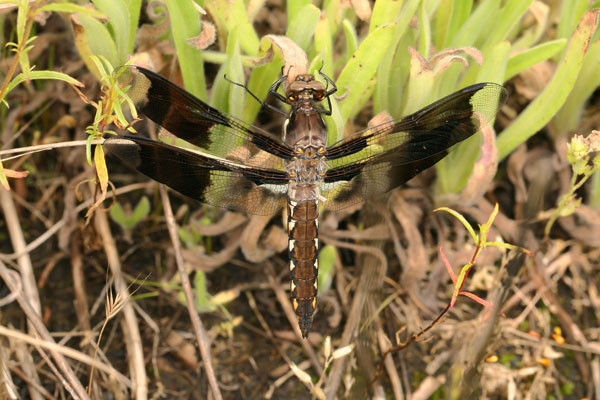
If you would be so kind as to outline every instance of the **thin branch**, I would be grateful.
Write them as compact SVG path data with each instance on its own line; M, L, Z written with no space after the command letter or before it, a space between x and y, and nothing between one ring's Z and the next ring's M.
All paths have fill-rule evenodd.
M222 397L215 374L212 363L212 358L210 352L210 340L205 330L198 314L195 308L195 303L188 274L185 267L175 220L168 195L164 186L160 185L160 192L170 238L175 256L176 263L185 295L188 312L194 331L209 383L215 400L222 400Z

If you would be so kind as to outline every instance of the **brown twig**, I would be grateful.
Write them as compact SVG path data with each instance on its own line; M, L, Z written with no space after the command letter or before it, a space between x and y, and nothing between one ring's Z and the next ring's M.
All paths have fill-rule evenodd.
M10 261L24 256L36 249L60 231L68 222L69 216L65 214L63 217L50 228L31 242L20 251L16 251L10 254L6 254L0 253L0 260L5 261ZM145 188L155 183L138 183L119 188L114 192L116 196L136 190ZM93 199L89 199L77 206L74 212L78 213L88 208L93 203Z
M86 399L87 395L85 391L70 366L64 358L61 353L51 348L50 353L56 362L59 369L65 377L66 381L62 382L65 387L71 394L74 398ZM53 340L39 316L39 314L32 306L26 292L19 292L17 296L17 301L28 319L30 326L30 330L34 331L44 340L55 344ZM18 291L17 277L10 272L0 260L0 276L12 292ZM0 329L7 329L1 326ZM23 336L30 337L23 334Z
M175 256L176 263L185 295L188 312L194 331L209 383L215 400L221 400L222 396L218 384L214 371L210 351L210 340L195 308L195 302L187 272L184 263L176 224L166 189L161 184L160 189L161 199L165 214L167 225Z
M146 399L148 394L147 380L142 346L142 342L136 317L132 305L127 301L122 310L123 316L122 322L123 336L127 351L130 370L135 396L139 400ZM121 271L121 265L115 242L111 233L106 213L98 211L94 216L95 227L102 239L109 267L113 276L117 293L125 298L129 297L127 285L123 278Z
M10 193L4 187L0 187L0 204L4 214L7 227L13 248L16 253L23 253L17 260L24 292L26 297L31 305L32 309L37 315L41 315L41 304L38 289L37 291L36 281L31 260L28 253L23 252L27 245L25 241L13 199ZM24 372L34 381L39 384L39 380L36 370L32 364L23 364ZM33 386L30 386L30 394L34 400L41 399L41 396ZM30 325L28 331L33 332Z

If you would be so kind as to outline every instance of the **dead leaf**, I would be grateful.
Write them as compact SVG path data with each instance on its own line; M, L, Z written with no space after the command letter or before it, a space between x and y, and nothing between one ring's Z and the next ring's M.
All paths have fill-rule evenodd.
M266 55L259 59L253 61L254 66L258 66L266 64L272 61L276 53L280 55L284 62L283 74L288 76L287 82L289 83L293 81L296 75L307 73L308 63L306 53L293 41L285 36L271 35L267 35L261 39L260 48L261 52Z
M216 29L213 23L202 21L202 30L200 35L189 39L186 41L193 46L198 49L203 50L215 43L216 37Z

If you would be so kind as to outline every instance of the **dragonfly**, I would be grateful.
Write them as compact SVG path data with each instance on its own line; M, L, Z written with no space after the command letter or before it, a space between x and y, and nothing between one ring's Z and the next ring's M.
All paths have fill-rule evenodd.
M310 331L317 304L318 280L318 220L321 209L336 211L379 196L401 185L446 156L454 145L470 137L493 120L499 108L507 100L507 91L499 84L487 82L474 84L453 93L408 116L362 130L328 145L328 131L323 117L332 114L330 97L338 90L333 81L319 70L323 83L312 74L299 74L279 93L282 83L288 78L286 74L271 86L268 93L291 107L281 137L212 107L177 85L158 74L142 67L130 65L121 68L119 81L127 91L137 111L185 142L186 146L129 135L120 135L107 139L104 144L108 154L113 154L122 163L192 199L211 205L255 215L272 215L287 207L287 224L291 299L302 337L306 338Z

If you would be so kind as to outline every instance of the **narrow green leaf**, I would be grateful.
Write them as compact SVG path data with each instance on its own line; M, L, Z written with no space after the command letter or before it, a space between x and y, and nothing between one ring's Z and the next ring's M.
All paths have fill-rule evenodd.
M451 13L455 2L453 1L441 1L436 11L435 17L434 36L435 47L438 49L446 48L448 43L446 34L449 23Z
M405 53L406 47L399 47L398 44L408 31L409 24L416 12L419 6L420 0L410 0L399 10L398 4L392 5L387 5L388 12L382 20L397 21L396 28L391 42L389 45L388 55L381 60L377 71L376 84L376 94L374 100L375 112L379 112L384 110L391 111L390 103L397 97L397 88L393 86L394 82L394 75L397 73L396 68L397 64L395 62L398 58L393 56L397 52ZM377 24L372 21L370 27L370 32L373 33L373 27Z
M150 203L147 197L143 196L138 203L135 208L131 216L131 223L134 224L130 227L132 228L147 217L150 211Z
M21 73L15 76L11 82L7 85L6 94L7 94L18 85L28 80L52 79L61 80L73 85L80 87L84 86L81 82L65 74L59 72L53 71L31 71L28 77Z
M107 17L105 14L92 8L81 6L76 4L68 3L50 3L52 4L47 4L39 8L39 12L57 12L76 13L80 13L88 15L91 17L99 18L103 18Z
M344 63L345 64L354 53L358 47L358 41L356 31L352 23L345 18L342 24L346 45L346 53Z
M391 24L381 27L370 33L357 50L342 71L336 83L342 94L347 91L347 96L340 106L344 121L350 117L350 111L356 108L358 103L366 101L362 96L369 82L376 72L378 67L385 55L389 54L390 48L396 28L396 24Z
M318 292L319 296L323 295L330 289L333 277L332 278L332 273L334 269L335 265L336 255L337 255L335 247L330 245L325 245L320 251L318 257L319 266L318 283Z
M479 47L482 41L485 37L488 30L489 25L493 23L492 19L498 15L500 7L500 0L483 0L477 7L464 24L460 28L450 43L449 47L456 48L467 46L472 46Z
M92 155L92 142L95 138L95 136L93 135L89 135L86 141L86 159L88 163L88 164L91 168L93 166Z
M131 54L133 49L129 49L128 46L130 42L129 37L130 31L129 20L130 22L129 9L126 1L98 0L93 0L94 5L105 14L109 17L107 23L110 28L117 52L117 60L111 64L114 65L119 65L124 64L129 54Z
M426 10L426 2L422 1L418 13L419 27L420 27L419 31L418 52L428 59L431 46L431 33L430 20Z
M574 86L591 38L597 26L597 18L600 10L596 9L586 13L580 21L570 41L563 58L559 64L552 79L541 94L535 99L530 104L508 128L504 130L497 142L499 153L499 159L503 159L515 148L541 129L554 115L562 106Z
M198 312L207 312L216 310L216 306L211 300L211 296L207 289L206 276L204 272L199 270L195 272L194 279L194 285L196 301L196 307Z
M19 1L18 5L17 24L17 42L21 44L23 40L27 40L24 37L25 33L25 29L27 21L27 17L29 10L29 1ZM29 68L26 69L29 70Z
M587 10L589 5L589 0L572 0L568 1L562 1L561 8L559 15L560 19L558 25L556 37L559 39L566 39L572 36L573 32L578 22ZM559 60L558 56L555 61Z
M564 104L553 119L552 124L555 129L551 133L557 137L566 135L577 128L581 121L581 117L587 101L594 92L600 85L600 75L598 68L600 65L600 41L597 41L590 45L589 49L585 56L581 70L578 75L577 80L573 89L567 98Z
M121 226L122 228L126 228L127 224L127 218L126 218L124 210L119 201L115 202L113 206L111 207L109 212L112 220Z
M378 28L387 24L394 23L399 16L402 9L402 2L391 0L380 0L375 2L370 22L369 28L369 32L373 32Z
M504 77L504 81L507 81L521 72L534 65L540 62L548 59L563 49L567 43L567 39L559 39L542 43L536 46L520 52L513 55L509 58Z
M434 208L434 212L441 211L445 211L449 213L459 220L467 230L472 237L475 244L479 244L479 238L468 221L464 218L464 216L456 211L447 207L440 207L435 209Z
M323 61L323 73L331 77L335 69L334 67L333 46L332 37L329 28L330 26L327 18L320 18L315 29L315 49L319 58ZM317 65L317 69L321 67L321 65Z
M227 67L227 74L229 79L235 82L243 84L244 80L244 74L240 52L238 31L235 27L228 36L226 52L228 56ZM241 117L244 109L245 91L243 88L231 83L229 88L228 111L229 113L237 117Z
M451 43L459 29L463 26L469 17L473 6L473 0L454 1L452 7L447 30L446 35L446 42Z
M344 135L345 120L344 119L337 100L335 98L331 98L332 112L331 116L325 118L325 122L329 133L328 138L328 144L332 144L337 141L342 139ZM371 86L371 94L372 92L373 84Z
M530 250L514 245L508 243L502 242L491 241L486 243L486 246L491 246L505 248L509 250L516 250L520 251L529 256L533 256L533 254Z
M206 100L207 96L204 69L204 63L202 57L202 53L187 42L188 39L198 36L201 32L201 25L200 16L192 1L188 0L166 0L167 5L171 21L171 28L181 70L186 89L201 99Z
M113 65L118 65L117 47L114 40L107 27L96 19L85 15L79 15L78 19L81 25L84 28L84 32L76 33L76 43L80 53L86 62L86 56L95 55L103 55ZM87 45L92 53L88 55L81 46Z
M498 205L498 203L495 203L494 209L490 215L487 222L479 227L480 233L480 237L483 244L484 245L486 244L487 240L487 236L490 230L494 220L497 215L499 210Z
M452 296L450 307L453 307L460 292L460 290L464 284L464 282L470 269L472 268L473 264L469 263L462 267L460 272L457 278L457 281L455 285L455 289Z
M329 23L329 32L337 32L343 19L345 18L345 14L342 5L340 4L341 0L326 0L321 8L325 10L324 14ZM336 38L332 38L333 41Z
M102 194L106 193L108 185L108 172L106 164L105 155L102 145L96 145L94 148L94 163L96 171Z
M301 8L294 18L290 22L287 29L286 36L291 39L301 48L306 51L307 51L311 43L316 27L319 22L319 19L321 12L318 8L311 4L308 4Z
M288 27L291 26L293 20L297 18L303 9L307 6L312 5L311 0L287 0L286 3L287 16L288 20Z
M10 186L7 179L2 162L1 158L0 160L0 185L2 185L3 186L5 190L10 190Z
M129 19L127 24L129 28L128 38L129 42L125 45L132 53L135 45L135 38L140 20L140 15L142 0L128 0L126 1L129 12L128 13Z
M519 22L521 18L526 12L533 0L507 0L499 15L493 15L488 17L494 19L489 22L496 21L496 23L491 30L488 30L489 35L486 35L486 39L483 48L484 54L486 47L494 46L501 41L506 39L513 28Z

